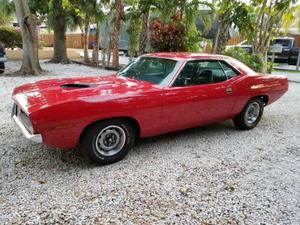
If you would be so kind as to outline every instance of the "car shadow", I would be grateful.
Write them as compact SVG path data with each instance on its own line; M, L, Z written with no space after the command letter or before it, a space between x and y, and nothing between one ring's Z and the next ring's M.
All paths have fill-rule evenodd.
M172 142L172 140L176 140L176 142L180 142L190 138L192 140L195 138L199 138L200 135L211 136L217 138L222 132L231 133L234 131L238 132L234 127L231 121L224 121L226 122L212 124L183 130L147 138L137 139L135 144L132 150L128 156L122 161L117 163L126 163L128 157L132 157L136 154L143 154L144 151L147 151L147 148L155 143L155 145L162 145L166 143ZM63 167L74 168L92 168L98 165L88 159L82 151L78 147L69 151L64 151L47 147L43 147L47 152L48 158L44 160L49 160L48 164L49 163L59 160L59 164L63 164ZM176 143L173 144L176 145Z
M135 146L137 146L141 147L144 145L155 143L165 142L165 140L173 139L182 140L189 137L199 137L199 135L204 133L207 135L213 134L214 136L218 136L218 133L223 132L228 132L234 130L236 130L233 125L231 121L224 121L226 122L217 123L195 127L177 131L150 137L139 139L136 141Z

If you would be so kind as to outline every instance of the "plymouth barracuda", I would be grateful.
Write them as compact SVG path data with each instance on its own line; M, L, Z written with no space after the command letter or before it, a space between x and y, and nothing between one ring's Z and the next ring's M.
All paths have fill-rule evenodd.
M260 122L265 106L269 105L281 97L288 89L287 77L258 74L237 60L226 56L186 53L152 53L140 57L115 74L107 76L44 80L26 84L14 89L13 94L14 105L12 115L13 119L28 139L61 149L71 149L79 145L91 159L102 165L116 162L122 159L128 152L136 138L142 138L216 122L232 119L238 129L246 130L254 128Z

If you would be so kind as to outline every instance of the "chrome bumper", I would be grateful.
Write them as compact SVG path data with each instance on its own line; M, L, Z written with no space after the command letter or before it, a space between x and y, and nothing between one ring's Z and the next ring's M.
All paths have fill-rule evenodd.
M23 124L22 122L17 116L14 112L15 110L16 112L15 107L14 107L12 115L12 118L19 127L26 138L37 143L42 143L42 135L40 134L31 134L26 128Z

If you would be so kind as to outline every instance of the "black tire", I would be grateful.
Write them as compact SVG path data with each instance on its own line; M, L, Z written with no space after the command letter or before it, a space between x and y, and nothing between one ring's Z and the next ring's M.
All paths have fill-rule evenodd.
M0 73L4 73L5 69L5 65L4 62L0 62Z
M262 117L264 108L264 104L261 98L256 98L251 100L250 100L243 109L241 113L236 117L233 120L234 123L237 128L243 130L248 130L252 129L256 127L260 121ZM251 109L250 107L259 107L257 117L253 117L252 120L254 121L249 122L250 118L246 116L250 114L248 114Z
M85 154L93 161L100 165L105 165L114 163L119 161L125 157L130 149L134 143L135 139L135 133L133 128L129 122L125 120L119 119L113 119L109 120L106 120L96 123L90 127L88 129L82 136L80 145ZM104 141L101 137L107 132L111 132L112 129L115 133L109 133L109 135L115 135L114 139L120 140L118 141L125 143L114 148L116 149L106 150L101 149L101 141L104 142L107 141L107 138L112 139L105 136ZM122 140L123 133L125 136L125 141ZM120 137L116 138L116 134L118 133ZM103 147L110 147L107 145L105 146L102 142ZM113 151L116 151L113 155Z

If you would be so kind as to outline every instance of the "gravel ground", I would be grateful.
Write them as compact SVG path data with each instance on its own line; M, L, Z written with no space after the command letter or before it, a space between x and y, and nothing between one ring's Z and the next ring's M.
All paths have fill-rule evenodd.
M99 167L89 162L77 150L66 152L57 150L27 141L10 119L11 102L10 95L14 87L23 83L45 78L106 74L111 72L75 65L56 65L42 63L42 67L50 71L43 76L26 78L14 77L0 77L0 116L0 152L1 156L0 167L0 224L200 224L204 225L213 224L287 224L300 225L300 83L290 83L290 90L282 99L267 108L260 124L256 129L248 131L236 131L230 121L146 139L138 141L133 149L123 161L109 166ZM20 62L8 62L8 70L15 70L20 66Z

